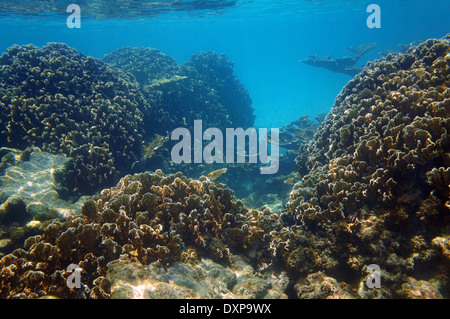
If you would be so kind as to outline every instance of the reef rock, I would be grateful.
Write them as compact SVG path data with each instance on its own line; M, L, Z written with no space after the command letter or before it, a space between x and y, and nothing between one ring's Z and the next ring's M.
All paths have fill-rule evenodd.
M40 151L38 148L32 148L24 151L16 150L11 150L1 158L16 157L15 165L12 164L4 170L4 175L0 177L0 181L1 197L5 199L4 207L9 200L9 198L14 197L20 198L26 206L26 209L31 216L39 220L44 220L54 218L59 216L64 217L79 211L85 198L81 198L79 202L75 204L65 200L61 199L58 193L60 186L59 181L64 173L66 165L72 160L64 155L56 155Z
M107 277L111 283L111 298L154 299L191 298L214 299L254 299L269 298L274 299L287 298L285 292L288 282L287 273L274 274L273 272L263 273L256 272L253 268L240 257L233 256L230 266L223 266L209 259L202 259L194 264L190 263L176 262L165 268L160 262L154 262L147 266L137 263L132 263L124 261L116 261L108 265Z
M71 214L77 214L87 197L80 197L77 202L62 199L59 194L59 185L58 180L70 159L62 155L55 155L43 152L36 148L28 148L24 151L6 148L1 148L3 175L0 176L0 255L11 252L15 249L24 248L24 241L29 237L38 234L41 223L56 218L62 219Z
M348 284L342 283L338 283L337 280L331 277L325 276L325 274L321 272L316 272L318 273L313 273L307 276L307 278L300 281L293 287L297 292L298 297L301 299L354 299L356 298L354 294Z

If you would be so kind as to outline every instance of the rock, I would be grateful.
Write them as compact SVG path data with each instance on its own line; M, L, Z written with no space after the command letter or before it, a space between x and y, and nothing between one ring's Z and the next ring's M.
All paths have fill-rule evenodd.
M406 298L411 299L441 299L443 298L441 294L438 289L438 285L436 282L432 283L428 281L422 280L417 280L411 277L408 277L406 282L401 286L401 292Z
M349 285L342 283L338 283L336 279L328 276L321 272L310 274L304 279L299 281L294 287L300 299L353 299L357 298Z
M160 262L154 262L147 266L135 263L117 261L109 264L107 278L112 282L111 293L111 298L124 298L175 299L186 298L229 299L242 298L246 299L263 298L287 298L285 291L287 287L288 280L285 272L276 276L272 273L255 273L254 269L239 257L233 257L231 265L227 267L208 259L203 258L196 264L177 262L165 267Z
M10 198L14 196L20 197L25 207L25 213L38 220L46 220L57 217L63 217L78 211L85 198L80 199L79 203L74 203L61 199L58 192L60 186L55 180L55 175L59 172L63 171L70 159L62 155L55 155L35 149L22 159L24 160L6 168L3 176L0 176L0 183L3 197ZM18 150L14 150L19 158L23 153Z
M8 198L0 207L0 221L5 224L11 224L15 222L18 223L23 223L28 220L30 216L27 212L25 203L21 196L17 195L13 195Z

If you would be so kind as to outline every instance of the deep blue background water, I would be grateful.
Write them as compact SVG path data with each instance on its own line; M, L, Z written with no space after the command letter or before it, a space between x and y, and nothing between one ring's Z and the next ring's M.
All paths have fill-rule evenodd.
M335 98L350 77L300 63L298 61L316 53L322 56L331 54L335 57L353 55L345 47L376 42L377 48L369 52L360 63L379 58L378 52L390 49L397 49L398 45L431 38L440 38L450 31L450 0L418 0L322 1L294 0L286 1L265 0L249 1L238 1L239 6L213 11L171 13L149 18L137 17L130 19L110 19L92 20L82 16L82 29L68 29L66 23L65 6L77 0L66 1L61 14L48 17L32 17L33 12L27 12L28 17L0 15L0 51L4 52L10 45L32 43L40 47L49 42L63 42L85 54L99 58L112 51L123 46L154 47L176 59L181 64L199 51L215 51L225 53L234 64L236 74L249 91L252 98L256 116L255 127L278 127L286 124L304 114L313 115L329 111ZM366 9L372 2L381 6L382 29L369 29L366 25L367 14Z

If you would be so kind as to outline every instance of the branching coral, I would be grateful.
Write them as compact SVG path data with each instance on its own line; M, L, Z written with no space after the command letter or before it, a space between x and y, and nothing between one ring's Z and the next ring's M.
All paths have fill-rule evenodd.
M234 199L233 192L222 185L203 177L198 180L188 179L180 173L173 175L163 176L160 170L154 174L146 173L123 177L115 188L106 189L83 205L80 216L72 215L65 221L53 220L42 224L38 235L28 238L23 249L18 249L0 259L1 273L0 297L36 297L48 294L63 297L85 297L96 298L109 296L108 285L104 278L108 268L108 263L117 259L144 264L159 261L164 264L177 261L191 261L189 255L197 257L205 256L226 262L233 252L244 252L247 246L247 253L256 263L261 262L271 263L272 255L263 253L271 239L263 234L277 225L277 218L268 210L261 212L248 212L241 203ZM68 276L66 269L69 264L78 264L82 271L84 288L80 290L67 288L64 281ZM28 275L26 271L40 271L39 274ZM251 256L251 252L258 247L258 255Z
M450 126L450 94L448 89L450 84L450 39L446 37L440 40L429 40L409 49L405 54L389 55L384 59L368 63L364 70L346 85L336 100L335 104L312 140L301 149L296 163L301 172L308 171L300 183L294 186L285 214L302 228L293 234L292 238L302 237L310 232L330 240L328 257L339 261L337 268L328 271L339 272L339 278L349 282L358 280L366 262L376 263L391 272L442 279L442 287L448 287L447 272L441 267L431 241L438 236L446 235L446 230L450 224L448 199L449 189L448 176L450 143L448 137ZM400 276L389 283L392 293L401 288L402 280ZM415 246L413 238L421 238L425 245ZM324 251L324 248L313 243L313 251ZM399 261L395 266L390 261L394 255ZM291 254L286 254L286 263L290 263Z

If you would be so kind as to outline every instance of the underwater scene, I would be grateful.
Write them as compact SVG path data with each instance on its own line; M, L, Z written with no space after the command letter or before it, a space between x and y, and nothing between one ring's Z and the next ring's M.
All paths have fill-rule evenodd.
M333 0L162 0L158 1L130 0L112 1L90 0L1 0L0 5L0 299L450 299L450 18L449 0Z

